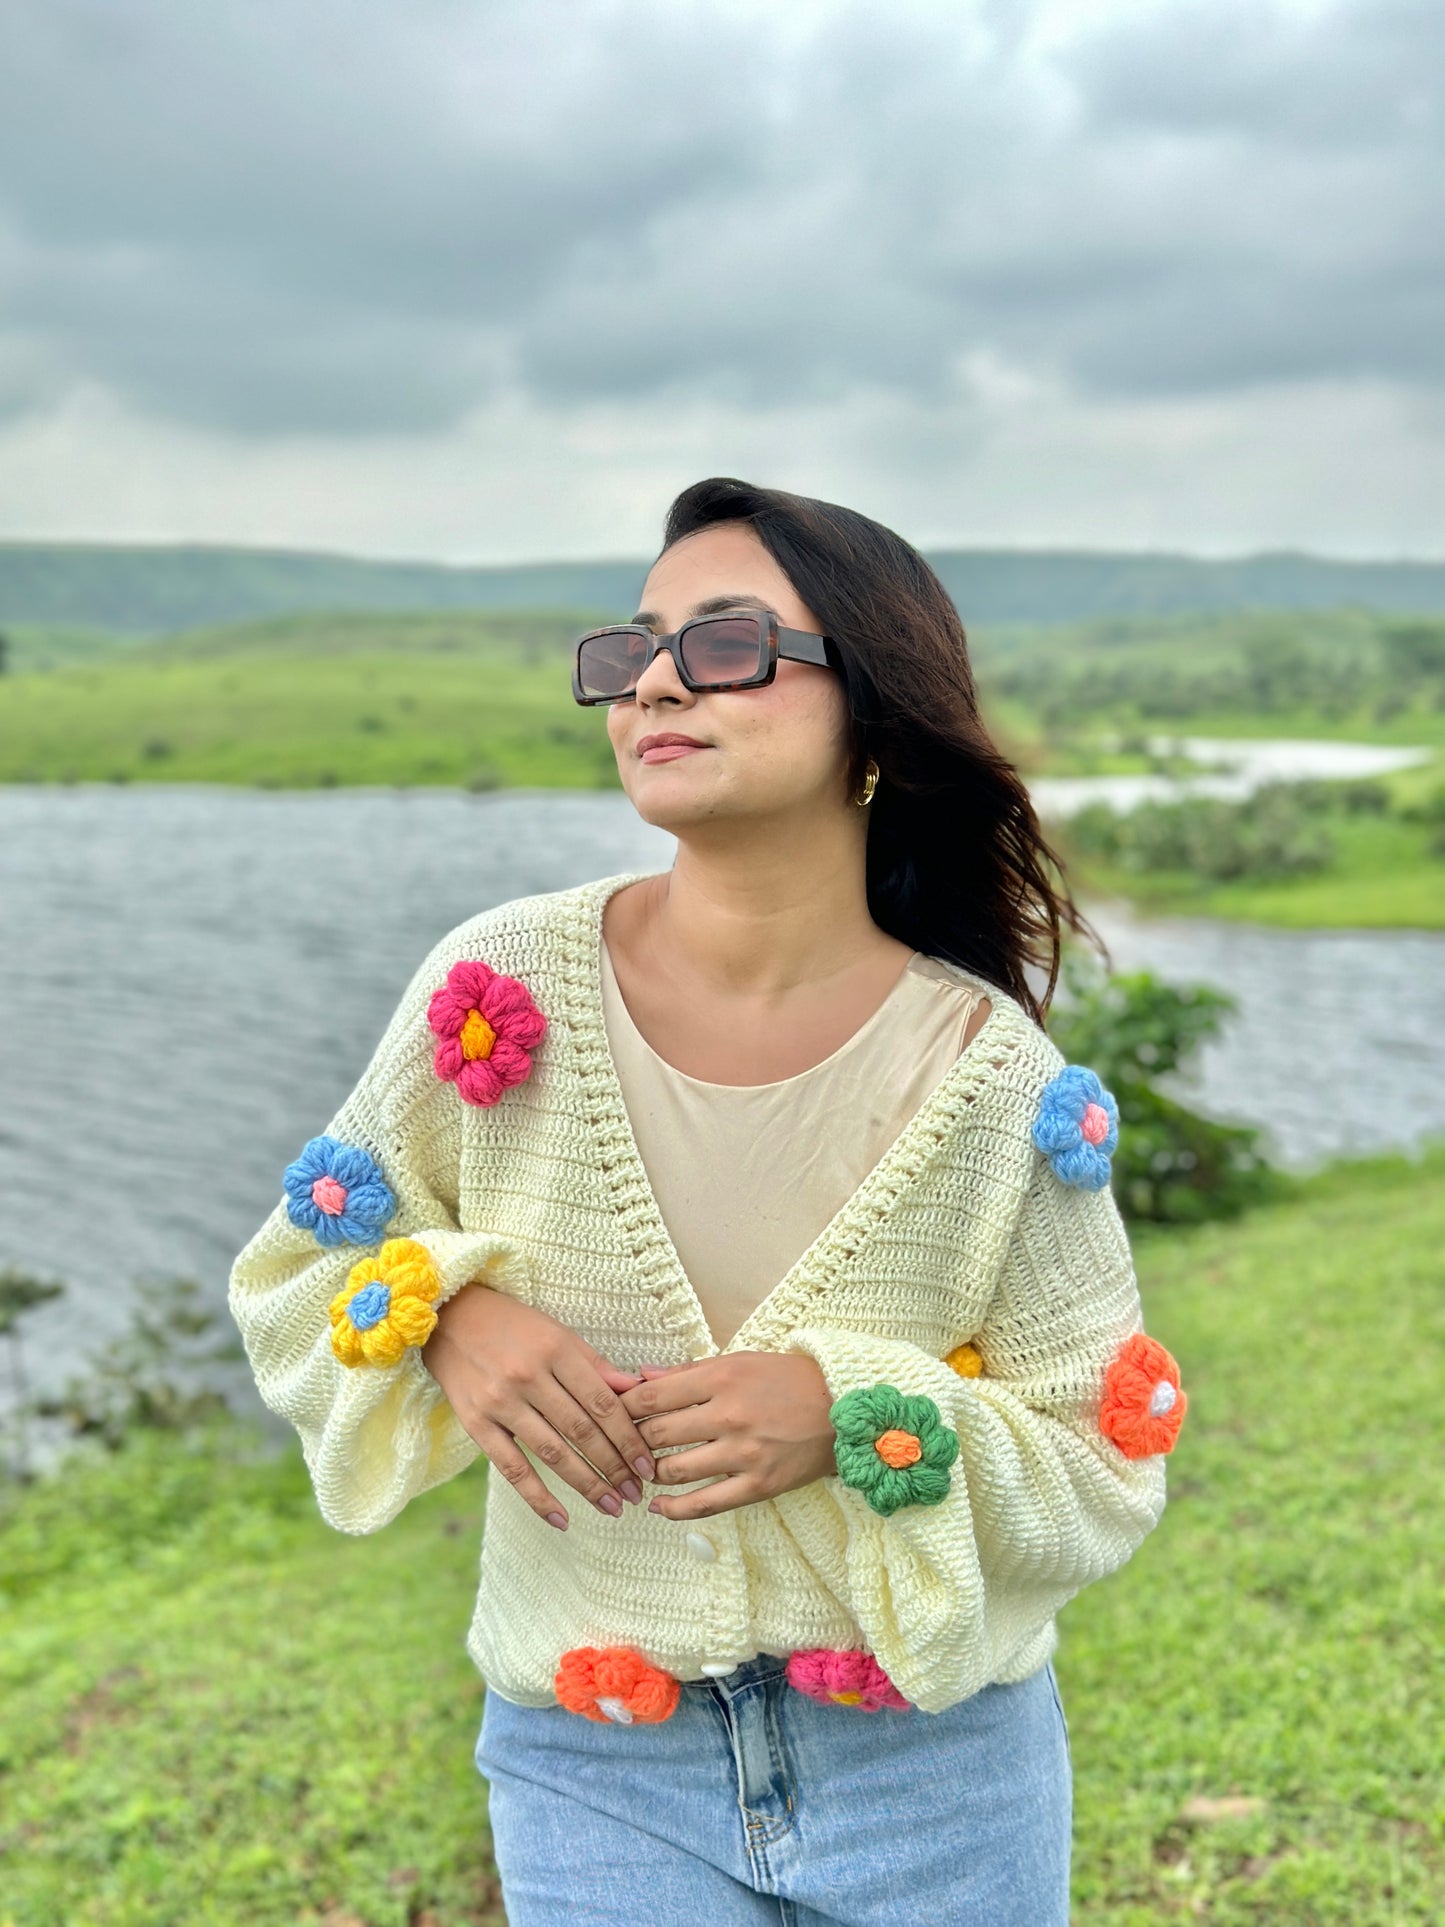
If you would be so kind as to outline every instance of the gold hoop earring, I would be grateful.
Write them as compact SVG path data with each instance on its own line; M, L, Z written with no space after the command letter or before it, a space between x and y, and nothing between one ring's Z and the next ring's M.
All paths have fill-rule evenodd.
M853 798L856 807L867 807L872 801L879 777L878 765L870 758L867 764L862 792Z

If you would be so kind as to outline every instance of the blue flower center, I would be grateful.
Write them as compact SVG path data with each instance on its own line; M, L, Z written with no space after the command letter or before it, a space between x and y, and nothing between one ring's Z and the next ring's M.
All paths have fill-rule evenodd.
M351 1299L348 1309L348 1314L353 1325L359 1331L364 1331L372 1328L386 1317L390 1308L391 1294L389 1286L378 1281L373 1281L363 1286Z

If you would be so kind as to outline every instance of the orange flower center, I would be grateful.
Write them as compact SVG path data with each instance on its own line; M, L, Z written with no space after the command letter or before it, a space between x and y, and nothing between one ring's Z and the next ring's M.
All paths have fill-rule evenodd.
M484 1059L490 1056L496 1037L496 1033L479 1010L474 1008L469 1013L464 1023L460 1037L464 1058L468 1060Z
M862 1700L862 1693L858 1691L832 1692L829 1696L834 1703L846 1705L859 1705Z
M893 1469L904 1469L918 1462L922 1455L921 1444L916 1436L903 1430L893 1429L882 1434L875 1442L875 1449L881 1459Z

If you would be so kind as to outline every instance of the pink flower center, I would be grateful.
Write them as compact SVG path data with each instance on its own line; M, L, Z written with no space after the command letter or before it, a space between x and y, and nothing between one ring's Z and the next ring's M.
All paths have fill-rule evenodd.
M1108 1136L1109 1122L1108 1114L1102 1106L1091 1101L1086 1107L1080 1125L1081 1134L1091 1144L1097 1146Z
M332 1217L340 1216L345 1208L348 1195L347 1188L329 1174L316 1179L311 1189L312 1200L321 1212Z

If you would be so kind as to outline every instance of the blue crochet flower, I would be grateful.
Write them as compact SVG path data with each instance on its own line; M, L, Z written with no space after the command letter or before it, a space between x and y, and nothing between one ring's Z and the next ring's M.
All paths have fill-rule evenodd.
M1047 1156L1054 1172L1061 1181L1092 1192L1106 1187L1110 1174L1110 1158L1118 1143L1118 1105L1092 1069L1078 1065L1066 1065L1044 1088L1031 1136L1036 1147Z
M283 1174L288 1214L295 1225L312 1233L321 1245L368 1244L378 1241L395 1211L395 1198L375 1160L364 1150L325 1135L312 1138Z

